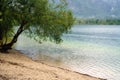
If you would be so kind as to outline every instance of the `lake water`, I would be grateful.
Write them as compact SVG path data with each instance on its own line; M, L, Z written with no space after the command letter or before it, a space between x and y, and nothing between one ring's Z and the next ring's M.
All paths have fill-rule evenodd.
M70 67L71 69L81 73L88 74L97 77L104 78L110 80L120 80L120 26L118 25L111 25L113 26L107 25L76 25L72 28L71 33L67 34L64 34L63 38L64 40L64 42L58 45L48 42L44 42L44 43L39 45L38 43L23 36L21 36L21 37L16 45L16 49L21 50L27 55L37 60L41 60L45 61L45 60L53 62L61 63Z

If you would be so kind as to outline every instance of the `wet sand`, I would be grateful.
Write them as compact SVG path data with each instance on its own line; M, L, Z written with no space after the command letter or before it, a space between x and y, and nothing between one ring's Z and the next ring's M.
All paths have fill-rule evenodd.
M58 67L56 66L52 66L42 62L38 62L33 60L22 53L16 50L10 50L9 53L0 53L0 80L105 80L103 79L102 79L94 77L84 74L79 73L74 71L63 68Z

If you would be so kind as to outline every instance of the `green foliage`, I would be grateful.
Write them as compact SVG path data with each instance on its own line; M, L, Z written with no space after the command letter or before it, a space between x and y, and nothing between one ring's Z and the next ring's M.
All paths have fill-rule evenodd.
M2 12L0 12L0 23L2 20L1 15L2 17Z
M8 36L4 36L13 33L14 29L20 28L20 26L24 26L20 29L25 32L27 36L34 39L39 42L46 40L54 41L54 42L58 43L62 41L61 37L63 33L67 33L70 29L72 25L74 22L74 18L72 12L66 8L67 6L67 4L65 0L60 0L60 3L56 4L54 2L50 2L47 0L2 0L0 3L1 9L0 13L1 15L0 28L0 34L1 38L5 37L8 38ZM14 37L15 33L14 35L12 35L10 36ZM16 27L17 26L19 27Z
M92 18L94 19L77 19L75 22L75 24L96 24L109 25L120 25L120 19L96 19Z
M49 4L48 5L48 0L29 0L27 3L27 7L25 4L25 7L24 7L19 11L23 11L21 13L22 17L18 19L23 20L21 21L19 22L25 21L27 22L25 29L26 30L27 30L26 32L29 37L33 38L39 42L46 40L55 41L57 43L59 43L61 41L61 37L63 33L67 32L71 27L74 21L74 20L73 16L71 12L66 10L65 7L66 7L65 4L63 6L63 2L57 5L56 5L53 3ZM53 4L55 5L53 7ZM22 2L21 0L19 1ZM23 5L24 6L24 3ZM52 5L52 8L51 6Z
M7 38L12 35L14 23L14 21L12 9L9 5L11 2L11 0L1 0L0 3L0 41L1 39L0 44L6 44L7 42Z

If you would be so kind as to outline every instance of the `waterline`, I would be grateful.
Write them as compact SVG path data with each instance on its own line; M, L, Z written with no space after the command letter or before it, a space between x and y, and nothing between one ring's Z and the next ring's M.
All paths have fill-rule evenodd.
M106 78L104 79L113 80L120 80L120 40L120 26L93 26L87 25L89 26L77 26L73 27L72 32L73 33L68 34L63 36L64 42L58 45L48 42L44 42L44 43L39 45L38 43L27 38L23 36L21 36L21 37L16 45L16 49L22 50L25 51L26 54L34 59L41 60L39 59L43 58L42 60L47 59L43 56L42 58L41 55L49 56L47 57L49 57L48 61L53 59L53 63L55 60L63 64L68 66L72 69L78 72L91 75L97 77ZM23 42L26 41L28 42Z

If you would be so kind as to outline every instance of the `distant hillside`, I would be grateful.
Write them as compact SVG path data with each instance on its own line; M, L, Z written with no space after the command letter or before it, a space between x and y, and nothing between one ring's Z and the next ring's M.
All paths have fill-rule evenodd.
M67 1L69 4L69 8L73 10L74 14L76 17L85 18L103 18L101 19L106 18L120 18L120 0L67 0Z

